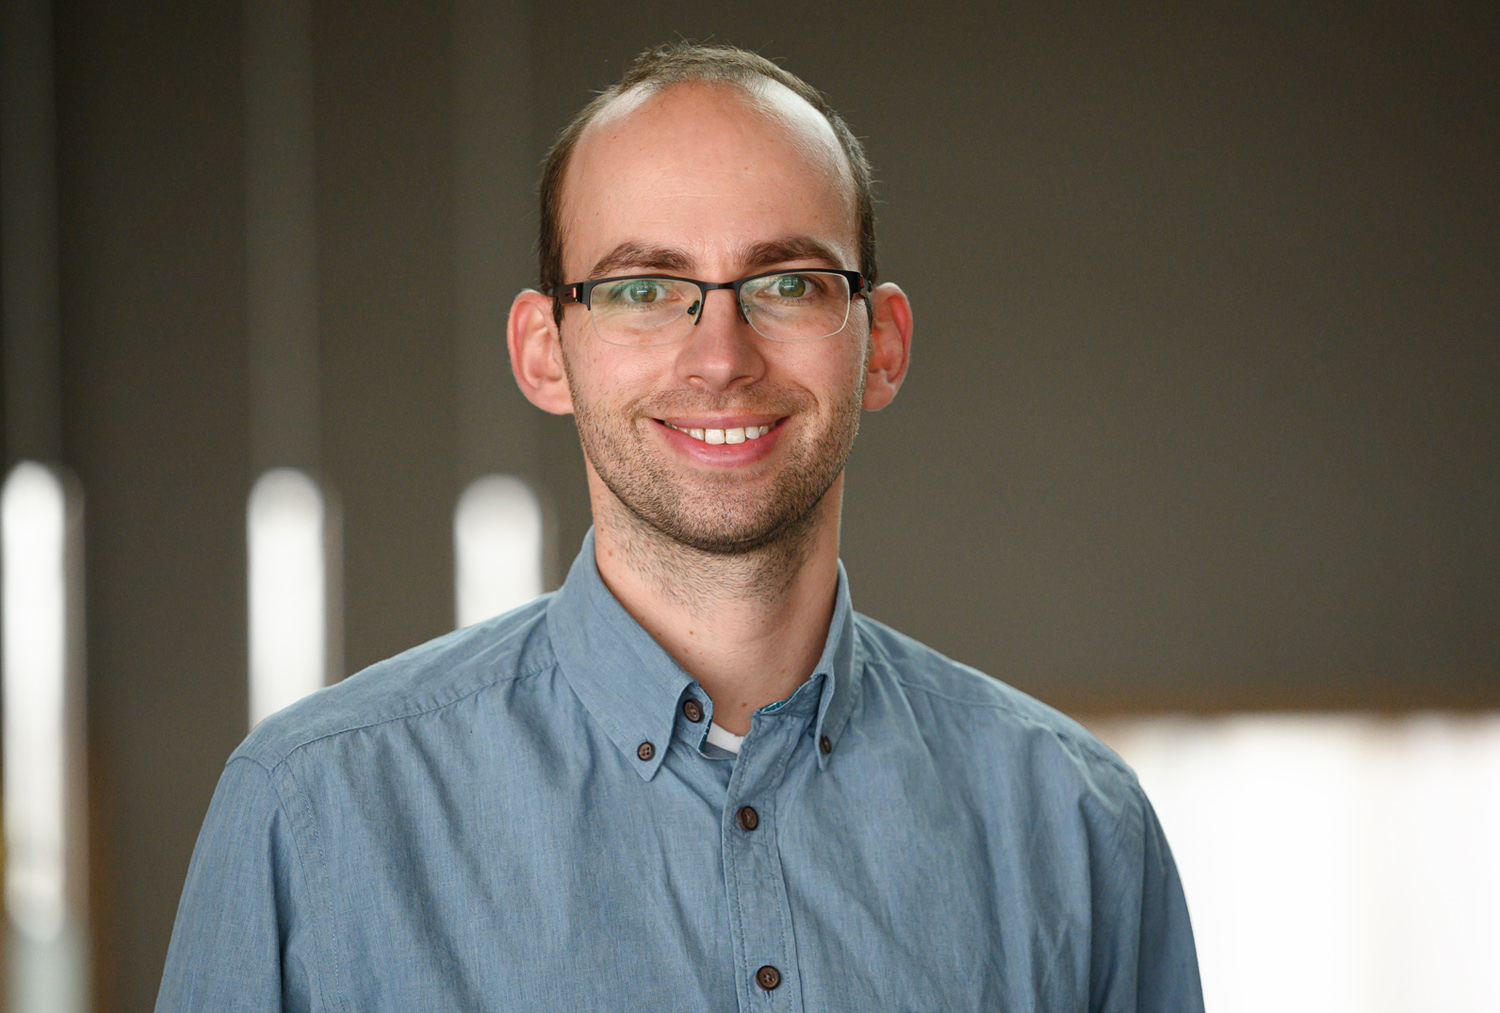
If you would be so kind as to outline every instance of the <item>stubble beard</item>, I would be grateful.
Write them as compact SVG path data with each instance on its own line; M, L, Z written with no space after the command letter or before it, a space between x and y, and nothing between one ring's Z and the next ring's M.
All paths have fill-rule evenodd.
M679 392L629 404L615 414L575 398L575 417L583 449L597 475L626 513L637 538L727 560L759 556L780 561L779 571L795 565L817 525L820 504L845 465L857 433L863 396L863 369L853 390L832 408L827 427L810 442L774 448L784 456L764 493L740 474L675 471L647 433L658 418L698 414L741 412L807 420L815 404L807 393L793 388L762 386L747 398L708 399Z

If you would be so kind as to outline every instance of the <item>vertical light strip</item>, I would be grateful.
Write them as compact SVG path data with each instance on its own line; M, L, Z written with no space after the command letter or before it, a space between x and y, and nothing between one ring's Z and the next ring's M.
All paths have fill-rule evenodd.
M460 497L454 515L457 615L458 627L470 625L519 606L541 594L543 587L543 527L540 503L525 482L513 476L489 475L473 481Z
M91 977L88 908L86 773L87 754L83 680L81 502L76 483L34 461L63 458L53 5L49 0L9 0L0 7L0 339L3 362L6 461L19 461L0 492L3 617L4 777L6 951L3 1005L16 1013L80 1013L90 1005Z
M1421 715L1400 720L1347 715L1251 715L1213 719L1163 718L1098 723L1096 729L1136 770L1162 821L1182 874L1196 931L1207 1006L1222 1013L1273 1009L1287 1013L1482 1013L1500 1009L1500 979L1492 971L1500 946L1500 793L1500 716Z
M35 462L23 461L12 470L0 491L0 689L3 694L5 902L11 942L7 988L10 1008L28 1013L78 1013L87 1008L89 991L84 716L81 611L81 507L57 472Z
M66 915L65 887L64 712L66 664L65 501L61 482L40 464L24 461L10 473L3 490L4 747L5 883L6 910L17 929L35 941L49 942L59 937Z
M326 684L328 648L326 534L327 513L321 492L311 478L296 469L280 468L269 471L254 484L248 507L250 670L250 721L252 725Z

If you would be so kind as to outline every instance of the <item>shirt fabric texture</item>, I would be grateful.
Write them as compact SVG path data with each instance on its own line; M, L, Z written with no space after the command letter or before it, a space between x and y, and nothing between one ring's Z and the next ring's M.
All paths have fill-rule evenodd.
M190 863L156 1011L633 1011L1201 1011L1202 997L1185 900L1163 832L1132 771L1079 725L1031 698L852 611L843 565L825 649L812 676L787 699L758 709L737 757L705 742L713 701L626 612L599 578L590 534L561 591L378 664L263 721L228 760Z

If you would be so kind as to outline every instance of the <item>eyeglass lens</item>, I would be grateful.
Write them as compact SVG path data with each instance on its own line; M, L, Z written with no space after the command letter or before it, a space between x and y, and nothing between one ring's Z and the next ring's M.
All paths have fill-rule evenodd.
M590 298L590 319L599 338L608 343L631 346L663 344L683 339L702 313L704 293L695 283L667 278L631 278L594 286ZM849 283L843 275L816 271L797 271L748 280L740 289L741 312L758 334L775 341L801 341L829 336L842 330L848 320L851 298Z

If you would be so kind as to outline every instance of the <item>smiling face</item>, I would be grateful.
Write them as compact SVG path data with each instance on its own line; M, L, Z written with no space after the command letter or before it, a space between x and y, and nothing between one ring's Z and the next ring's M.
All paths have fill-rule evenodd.
M757 334L740 316L728 291L710 291L698 322L680 342L652 347L621 347L600 341L583 306L567 305L559 333L570 399L589 466L597 523L616 502L633 518L676 542L716 554L752 551L804 526L842 472L856 433L864 395L870 318L858 299L839 334L800 342L773 342ZM858 268L854 197L837 141L827 122L793 93L770 83L755 95L730 85L681 84L647 95L625 95L587 127L571 159L564 190L563 216L566 281L655 272L721 282L780 268Z

